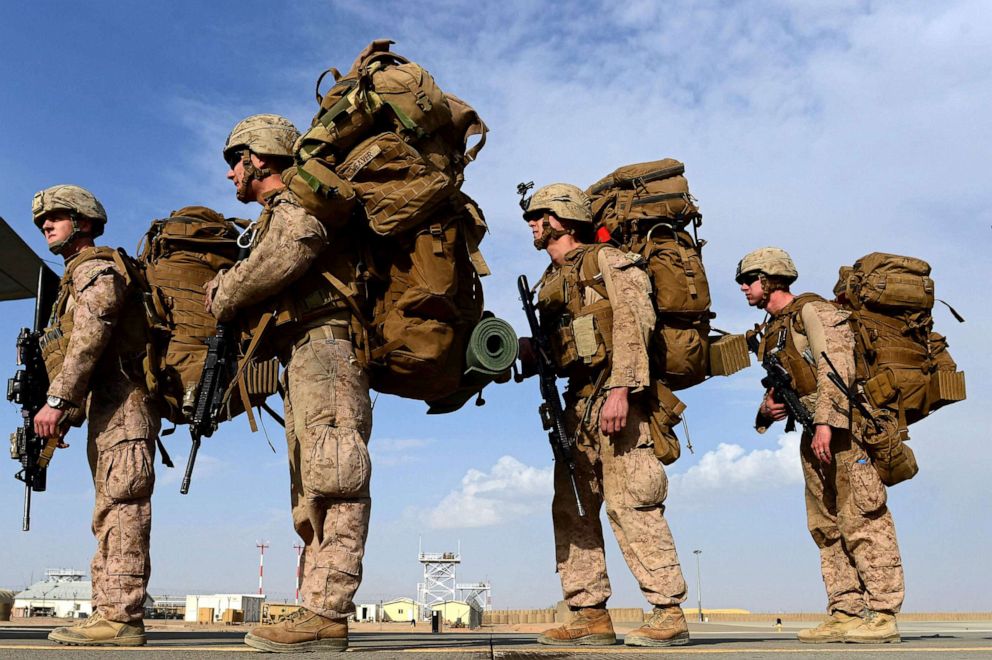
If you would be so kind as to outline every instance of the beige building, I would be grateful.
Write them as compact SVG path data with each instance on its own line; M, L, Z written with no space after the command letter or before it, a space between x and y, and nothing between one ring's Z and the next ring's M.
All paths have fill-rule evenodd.
M468 603L464 601L456 601L444 601L431 606L432 611L439 612L444 623L449 626L462 626L472 628L476 628L481 625L482 617L481 609L474 603Z
M382 620L388 622L410 622L418 619L418 606L413 599L404 597L382 603Z

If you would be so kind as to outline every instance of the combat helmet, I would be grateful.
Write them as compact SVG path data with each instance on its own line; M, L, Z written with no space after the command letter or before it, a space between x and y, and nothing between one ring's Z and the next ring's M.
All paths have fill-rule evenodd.
M103 234L107 218L106 210L96 197L86 189L75 185L61 184L44 189L36 193L32 201L32 214L35 225L41 230L47 216L54 212L65 212L69 214L73 229L68 238L48 246L51 252L58 254L79 235L86 235L95 238ZM91 221L91 230L87 233L82 232L78 222L79 218L85 218Z
M225 160L230 164L233 157L246 149L258 155L292 157L294 144L301 134L287 118L272 114L258 114L247 117L234 126L225 143L223 153Z
M798 278L798 272L792 259L786 251L777 247L764 247L753 251L745 255L737 265L735 279L738 283L742 283L748 274L756 274L779 278L790 284Z
M592 223L592 218L589 198L583 191L574 185L562 183L553 183L539 189L532 195L524 214L525 218L532 217L541 211L549 211L560 220L567 220L584 223Z

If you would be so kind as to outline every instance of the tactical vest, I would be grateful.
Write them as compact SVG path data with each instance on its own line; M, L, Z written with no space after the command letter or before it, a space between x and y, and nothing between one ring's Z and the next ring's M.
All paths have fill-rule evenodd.
M817 301L826 302L823 298L814 293L804 293L796 296L788 305L765 324L757 357L760 362L769 351L779 349L779 359L792 378L794 388L801 398L814 393L817 388L817 373L815 359L809 351L800 352L796 344L795 333L805 335L806 331L801 318L801 310L808 303Z
M560 268L549 268L540 280L537 303L542 329L549 338L559 377L566 376L573 380L592 382L604 366L608 367L612 354L613 313L598 261L599 252L605 244L582 246L566 256L566 263ZM590 286L603 298L590 304L585 304L585 291Z
M348 319L349 310L355 310L359 294L356 279L355 247L345 232L341 232L321 251L316 260L302 277L290 284L277 294L246 311L244 315L252 341L257 343L268 328L272 329L277 344L280 339L295 338L303 329L314 326L327 319L337 317ZM267 204L255 224L253 244L257 245L269 231L276 206Z
M73 274L81 265L93 260L102 260L115 265L117 274L124 278L126 287L125 300L119 313L112 338L97 365L94 376L105 370L118 372L122 367L126 376L134 382L148 385L148 356L150 345L150 331L141 301L135 294L136 289L133 268L129 263L130 259L123 251L107 247L87 248L69 260L59 286L59 290L48 325L39 341L50 382L54 381L61 372L74 325L75 304L69 305L70 301L78 300L78 292L74 289Z

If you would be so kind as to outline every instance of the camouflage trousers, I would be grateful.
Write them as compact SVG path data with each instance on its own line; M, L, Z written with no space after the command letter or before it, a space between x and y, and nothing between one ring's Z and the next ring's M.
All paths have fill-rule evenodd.
M568 406L565 425L571 435L577 428L576 480L586 515L579 518L566 466L556 461L552 510L555 537L557 565L565 599L570 607L585 607L605 603L612 593L606 565L600 511L605 500L608 519L627 564L649 603L661 606L680 604L686 599L686 587L672 535L664 514L668 482L663 466L654 454L647 413L639 398L631 398L626 427L612 438L599 431L599 415L606 396L603 392L592 401L587 422L581 423L588 404L584 399Z
M809 436L803 436L801 453L805 484L805 495L809 530L820 551L822 576L827 591L829 611L860 615L865 608L879 612L898 613L904 598L904 576L893 519L886 505L886 490L864 450L848 431L834 428L831 442L832 462L824 467L812 453Z
M151 568L150 556L151 500L155 479L154 470L155 438L104 442L111 433L103 433L89 439L88 454L95 490L95 501L92 528L98 546L91 563L93 609L112 621L133 622L142 620Z
M308 609L328 618L343 618L354 612L353 598L362 578L362 564L371 508L370 491L371 464L367 446L371 431L371 410L368 375L355 361L351 341L330 338L312 340L294 349L283 376L286 430L291 482L291 499L294 527L305 545L303 560L302 604Z

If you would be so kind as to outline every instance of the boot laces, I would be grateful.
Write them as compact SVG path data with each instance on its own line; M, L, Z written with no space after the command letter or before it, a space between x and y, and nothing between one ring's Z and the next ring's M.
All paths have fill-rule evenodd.
M99 611L95 612L86 619L86 621L81 624L81 627L86 628L91 627L106 619Z

